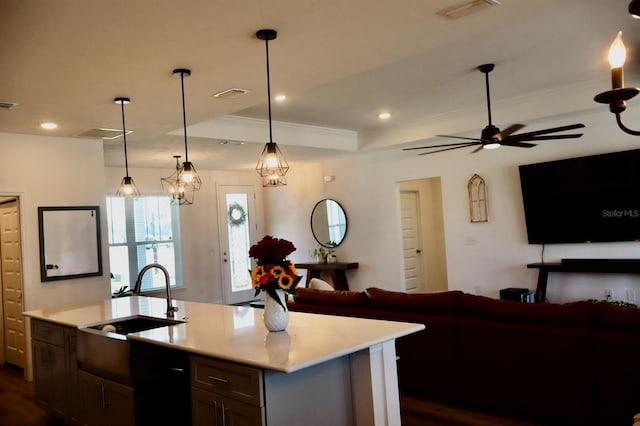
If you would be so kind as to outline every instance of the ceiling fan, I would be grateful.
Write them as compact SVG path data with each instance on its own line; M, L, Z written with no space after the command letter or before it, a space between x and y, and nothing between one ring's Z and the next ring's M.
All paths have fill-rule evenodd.
M577 138L582 137L582 133L551 135L553 133L576 129L586 127L581 123L518 134L515 133L524 127L524 124L513 124L502 131L492 124L489 82L489 74L494 68L494 64L484 64L477 67L485 75L488 117L488 125L482 130L480 138L473 138L445 135L435 135L438 137L444 137L464 140L465 142L452 143L409 148L403 148L404 151L412 150L431 149L435 150L422 153L418 155L424 155L428 154L473 146L479 146L470 153L475 153L483 149L493 149L503 146L510 146L524 148L530 148L537 145L529 142L536 141Z

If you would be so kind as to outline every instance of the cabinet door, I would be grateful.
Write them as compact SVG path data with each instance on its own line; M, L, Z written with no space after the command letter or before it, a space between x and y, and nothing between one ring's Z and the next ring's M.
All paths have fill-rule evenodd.
M259 426L265 424L264 417L264 410L260 407L258 407L237 401L233 399L224 397L221 395L192 388L192 404L193 426Z
M135 415L134 392L132 387L123 385L80 370L78 372L79 390L81 401L82 424L88 426L111 426L115 425L122 426L135 426Z
M89 426L107 425L104 421L104 415L105 400L104 389L100 378L91 374L82 371L78 371L78 386L80 398L81 414L81 424Z
M121 426L135 426L135 400L133 387L123 385L103 378L103 383L105 395L105 416L110 426L116 425ZM170 409L170 407L157 407L160 409ZM166 390L170 392L172 390Z
M34 376L33 378L34 396L36 403L48 412L61 418L65 419L68 411L68 389L65 354L64 348L36 340L32 340L32 345Z
M67 370L67 378L69 393L69 403L68 418L71 424L80 424L80 397L78 379L77 356L76 334L76 330L72 328L65 328L64 332Z

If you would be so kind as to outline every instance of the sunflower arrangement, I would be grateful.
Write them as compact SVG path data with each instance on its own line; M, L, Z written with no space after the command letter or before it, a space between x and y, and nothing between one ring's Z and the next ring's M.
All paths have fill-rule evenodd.
M250 247L249 254L250 257L256 259L256 266L250 272L253 286L255 290L255 297L262 291L264 291L273 298L286 310L284 302L280 300L276 292L279 289L291 294L295 294L296 287L302 277L297 275L297 271L294 265L287 257L296 250L295 246L289 240L279 239L267 235L262 240Z

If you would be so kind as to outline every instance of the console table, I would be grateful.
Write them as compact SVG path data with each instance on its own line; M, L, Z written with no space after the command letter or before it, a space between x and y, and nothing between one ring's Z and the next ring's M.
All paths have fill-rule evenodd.
M530 269L539 269L539 274L536 287L535 298L536 303L544 303L546 298L547 282L549 272L576 273L617 273L640 274L640 259L568 259L561 262L549 263L531 263L526 266Z
M295 263L296 268L305 269L308 271L306 278L306 283L307 287L312 277L313 278L319 278L322 271L329 271L332 279L335 290L349 290L347 281L345 271L349 269L355 269L359 266L357 262L352 262L348 263L344 262L336 262L334 263Z

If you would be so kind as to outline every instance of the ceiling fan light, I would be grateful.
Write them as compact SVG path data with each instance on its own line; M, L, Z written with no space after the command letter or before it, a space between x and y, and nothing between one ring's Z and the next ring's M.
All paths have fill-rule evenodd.
M636 19L640 19L640 0L632 0L628 6L628 10L632 17Z
M483 148L491 150L492 149L496 149L502 146L501 145L499 142L492 142L490 143L483 144Z

